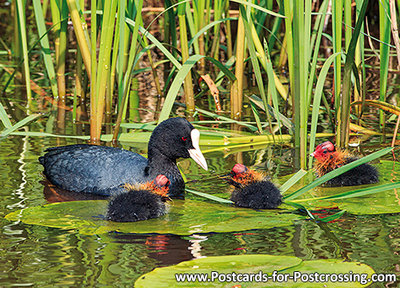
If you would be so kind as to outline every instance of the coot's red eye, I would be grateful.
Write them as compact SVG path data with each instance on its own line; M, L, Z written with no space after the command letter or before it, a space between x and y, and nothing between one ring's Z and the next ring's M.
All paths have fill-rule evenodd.
M185 137L180 138L184 141L187 141L187 138Z

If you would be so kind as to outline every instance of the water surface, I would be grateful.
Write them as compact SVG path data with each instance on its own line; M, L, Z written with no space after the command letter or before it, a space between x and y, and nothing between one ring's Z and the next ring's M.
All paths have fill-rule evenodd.
M95 235L84 235L75 230L66 230L6 221L3 217L7 214L20 209L47 204L43 194L42 168L37 159L47 147L58 145L57 139L35 138L14 136L0 141L0 179L2 184L0 188L0 224L2 228L0 235L0 286L35 286L40 287L53 286L72 287L83 286L100 287L107 286L130 287L140 275L159 267L173 265L186 260L210 256L252 254L291 255L306 259L326 259L331 258L362 262L371 266L376 272L389 273L399 273L400 254L400 214L362 215L345 215L338 222L318 225L314 222L305 220L297 221L292 225L267 229L216 233L194 234L187 236L180 236L169 234L153 234L111 233ZM290 149L277 146L258 150L252 150L241 153L214 152L205 155L209 165L209 172L203 171L190 160L179 162L189 180L200 180L190 184L190 188L227 197L230 187L218 179L211 179L214 175L228 172L236 162L240 161L267 173L278 184L280 177L294 172L287 160L292 156ZM400 283L392 283L387 287L397 287ZM146 152L139 147L135 151Z

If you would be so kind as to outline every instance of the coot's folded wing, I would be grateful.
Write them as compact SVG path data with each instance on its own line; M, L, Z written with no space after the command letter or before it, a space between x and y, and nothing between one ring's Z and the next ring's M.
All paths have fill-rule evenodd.
M114 194L120 190L120 186L125 183L145 182L147 180L144 175L144 171L147 164L147 159L140 155L129 151L116 148L83 144L79 144L47 149L47 153L38 159L44 167L44 173L50 182L61 188L70 191L92 193L106 195Z

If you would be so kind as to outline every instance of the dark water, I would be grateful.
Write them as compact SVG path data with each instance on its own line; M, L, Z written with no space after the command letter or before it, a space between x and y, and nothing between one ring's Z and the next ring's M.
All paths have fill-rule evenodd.
M157 234L147 235L112 233L89 236L80 234L74 230L63 230L8 221L2 218L7 214L18 209L46 204L43 194L41 167L37 160L45 148L59 144L56 139L20 137L15 136L0 141L0 175L1 181L0 222L1 226L0 241L0 287L19 286L45 287L49 286L70 287L84 286L105 287L131 287L139 276L157 267L173 265L183 261L206 256L253 254L291 255L306 259L326 259L331 258L362 262L371 266L376 272L400 274L400 214L389 214L366 216L345 216L339 222L320 225L310 221L299 221L291 226L269 229L227 233L194 234L189 236L163 235ZM215 174L229 171L235 162L240 161L266 171L274 178L294 172L287 161L292 152L286 148L276 147L267 147L266 149L243 152L229 155L225 152L214 152L205 155L208 161L210 172L193 169L194 165L189 165L191 160L184 160L181 164L190 180L210 178ZM210 179L189 184L199 190L211 193L228 193L230 187L214 179ZM399 283L387 283L387 287L398 287Z

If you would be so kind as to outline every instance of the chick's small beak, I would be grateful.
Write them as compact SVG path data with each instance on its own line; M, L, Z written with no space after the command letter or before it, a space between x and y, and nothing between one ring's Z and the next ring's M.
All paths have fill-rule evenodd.
M193 129L191 132L191 138L194 149L189 149L188 151L191 158L200 166L205 170L209 170L208 169L207 163L199 147L200 133L197 129Z

